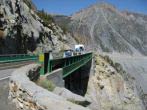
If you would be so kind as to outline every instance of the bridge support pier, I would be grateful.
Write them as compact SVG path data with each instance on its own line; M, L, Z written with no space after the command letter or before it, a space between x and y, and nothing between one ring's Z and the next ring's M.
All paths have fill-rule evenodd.
M77 93L76 94L84 96L87 91L87 89L89 78L91 66L91 61L89 61L86 65L80 68L68 76L64 78L65 82L65 88L66 88L73 92L73 93Z

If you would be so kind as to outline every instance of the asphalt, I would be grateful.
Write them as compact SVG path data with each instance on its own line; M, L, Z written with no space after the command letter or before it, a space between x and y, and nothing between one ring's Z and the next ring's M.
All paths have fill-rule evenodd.
M1 80L0 83L0 110L16 110L16 108L14 104L8 99L9 89L9 84L8 86L9 82L8 84L9 80L10 79L4 79L6 80Z
M8 78L15 69L8 69L6 70L0 70L0 80L7 79L7 76ZM1 82L0 81L0 83L1 83Z
M9 93L9 78L14 70L19 67L22 66L32 63L33 62L25 62L24 64L24 62L20 64L13 64L15 63L8 65L10 64L0 64L0 110L17 110L13 102L8 99Z

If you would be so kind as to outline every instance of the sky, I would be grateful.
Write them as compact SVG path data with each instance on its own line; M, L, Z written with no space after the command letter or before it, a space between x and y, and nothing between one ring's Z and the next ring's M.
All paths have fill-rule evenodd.
M68 15L72 15L73 13L78 12L78 11L91 5L98 2L104 1L113 5L117 8L122 11L123 10L129 10L127 11L142 13L147 15L147 0L33 0L33 1L39 10L43 9L49 13L54 14Z

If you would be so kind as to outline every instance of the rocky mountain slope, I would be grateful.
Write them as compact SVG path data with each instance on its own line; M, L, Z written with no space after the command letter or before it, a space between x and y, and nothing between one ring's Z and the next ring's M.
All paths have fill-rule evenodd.
M61 28L62 26L62 29L66 32L70 31L69 30L68 24L71 22L71 17L62 15L53 15L53 18L56 24L58 24Z
M146 99L147 93L147 73L146 75L147 71L147 57L142 57L132 56L134 57L130 56L122 55L116 54L118 55L112 54L114 55L110 54L109 55L113 61L119 62L123 67L125 71L131 75L135 80L136 86L139 94L143 101L144 105L146 105L146 109L147 107L147 97Z
M89 107L93 110L143 110L145 109L139 96L138 95L136 87L135 80L126 72L123 69L118 63L114 63L112 60L107 57L103 57L98 55L97 54L96 59L95 74L91 76L90 81L89 79L89 84L86 96L87 97L91 100L92 103L91 104Z
M104 3L100 4L95 4L74 14L71 18L72 21L70 22L69 27L70 25L70 30L74 36L77 40L77 41L81 42L85 44L90 48L88 49L93 49L97 51L108 52L112 52L123 53L139 55L141 54L143 55L147 55L147 16L145 15L128 12L121 12L119 11L114 7L108 4Z
M53 50L59 51L65 48L70 46L71 42L75 43L75 42L69 34L67 35L64 34L62 29L57 25L53 22L49 24L47 24L37 15L36 11L37 11L35 6L34 6L30 0L0 0L0 54L15 54L26 53L31 52L38 53L46 51Z

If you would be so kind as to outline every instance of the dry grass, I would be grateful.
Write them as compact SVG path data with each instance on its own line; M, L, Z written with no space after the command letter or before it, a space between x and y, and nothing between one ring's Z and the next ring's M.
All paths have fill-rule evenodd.
M49 91L53 91L55 89L55 85L49 80L45 79L41 79L37 81L37 85L38 85L44 88L45 89L47 89Z

